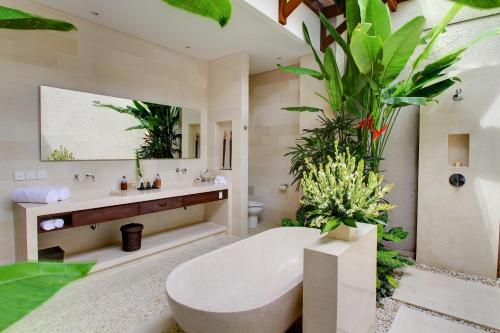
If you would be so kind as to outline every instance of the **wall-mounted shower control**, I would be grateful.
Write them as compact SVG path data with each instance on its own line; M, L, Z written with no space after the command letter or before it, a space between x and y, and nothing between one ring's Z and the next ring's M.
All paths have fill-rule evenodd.
M465 184L466 180L465 176L461 174L452 174L449 179L449 181L450 185L451 185L458 188L458 187L462 187Z

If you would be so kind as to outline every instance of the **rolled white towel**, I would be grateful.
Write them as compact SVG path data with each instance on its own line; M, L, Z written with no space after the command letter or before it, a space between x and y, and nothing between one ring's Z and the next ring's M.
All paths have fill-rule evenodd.
M64 220L62 219L56 219L52 220L55 227L56 228L62 228L64 225Z
M69 199L71 195L71 192L69 188L67 187L51 187L51 189L58 191L59 195L59 201L61 201Z
M227 179L223 176L216 176L214 180L214 183L217 184L227 184Z
M47 231L52 230L56 228L54 222L54 220L50 219L52 220L47 220L40 222L40 226L43 230Z
M16 202L33 203L44 203L48 204L57 202L60 196L59 192L55 190L50 188L45 188L29 187L27 188L18 188L14 190L11 194L12 200Z

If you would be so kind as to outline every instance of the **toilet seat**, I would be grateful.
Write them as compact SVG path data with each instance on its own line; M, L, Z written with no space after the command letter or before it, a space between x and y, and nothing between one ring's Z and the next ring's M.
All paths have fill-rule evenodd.
M256 201L250 201L249 200L248 205L249 208L254 207L264 207L264 203Z

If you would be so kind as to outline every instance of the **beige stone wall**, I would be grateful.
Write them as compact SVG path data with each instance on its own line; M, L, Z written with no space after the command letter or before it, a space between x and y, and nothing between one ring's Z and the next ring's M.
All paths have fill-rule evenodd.
M418 212L417 261L440 268L471 273L493 279L497 278L497 270L499 243L500 199L500 156L497 151L500 140L500 87L500 64L496 66L467 70L460 74L464 100L460 101L452 100L454 91L448 91L439 98L440 103L427 106L421 110L420 123L420 136ZM469 143L462 149L466 152L459 160L452 152L458 148L454 140L449 140L449 134L469 134ZM467 178L464 187L457 188L450 185L448 179L453 173L461 173ZM464 167L454 167L457 161L463 162Z
M202 143L200 160L166 160L145 162L145 171L148 178L160 171L164 185L174 182L191 181L206 165L206 155L207 63L171 51L159 46L59 12L26 0L1 0L0 5L13 7L41 15L67 20L79 27L77 32L26 31L0 30L0 66L2 74L0 82L0 263L12 261L14 257L12 204L9 198L10 191L15 187L30 185L63 185L71 187L74 193L94 191L109 191L117 188L119 179L124 175L132 179L135 173L133 161L73 162L40 162L39 86L44 85L82 91L88 91L110 96L118 96L172 105L177 105L202 111ZM94 232L87 228L78 228L41 237L40 242L44 245L57 244L62 241L70 253L116 239L118 228L124 221L115 221ZM185 212L174 212L169 215L155 214L145 217L146 233L168 228L179 223L199 220L204 214L191 208ZM37 169L49 171L47 181L13 182L14 170L33 170ZM96 175L96 183L73 182L74 173L88 173ZM176 176L175 167L186 167L190 171L184 176Z
M224 175L232 184L232 221L233 230L228 230L232 234L243 236L247 234L248 170L248 128L249 106L249 55L242 53L237 53L209 62L208 67L208 145L208 167L216 173ZM232 160L232 170L228 171L219 170L222 164L222 142L224 130L232 132L233 155ZM226 145L226 161L228 161L229 145Z
M290 186L287 192L279 192L279 184L291 184L292 178L288 173L290 165L290 158L282 156L287 152L287 148L294 145L299 133L299 113L288 112L280 109L283 107L299 105L299 78L295 75L282 72L277 70L250 76L250 117L249 140L249 199L263 202L265 206L262 217L263 219L278 223L283 217L294 217L300 197L294 186Z

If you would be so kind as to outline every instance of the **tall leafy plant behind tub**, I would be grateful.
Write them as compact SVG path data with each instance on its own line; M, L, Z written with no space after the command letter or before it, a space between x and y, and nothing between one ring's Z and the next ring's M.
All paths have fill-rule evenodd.
M325 162L326 156L334 150L332 136L338 140L359 159L364 159L366 172L378 172L390 134L402 108L409 105L425 105L433 100L460 80L448 74L449 68L460 60L461 55L472 45L486 37L491 37L500 33L499 28L480 34L474 39L444 56L429 62L434 47L440 35L465 4L482 8L500 7L499 0L457 0L439 24L427 32L423 31L425 20L421 15L409 21L396 31L392 31L389 9L381 0L345 0L347 31L346 38L341 37L325 16L320 15L321 21L347 57L341 72L331 47L322 55L314 49L307 28L303 24L304 38L311 49L319 70L292 66L287 67L279 66L281 70L322 80L325 87L326 95L316 94L330 105L331 112L326 122L323 118L320 128L306 132L288 154L293 158L290 171L296 183L302 179L307 168L304 159L308 160L317 167ZM385 247L382 241L400 242L408 236L408 232L399 227L387 229L388 215L384 213L379 219L383 220L378 226L377 281L377 298L390 296L397 285L393 271L412 262L397 251ZM321 211L321 207L312 207L302 204L298 210L296 220L284 219L284 225L309 225L312 211ZM283 109L295 112L323 112L323 109L307 106L296 106ZM330 141L331 146L324 148L325 141Z
M378 171L388 140L402 107L410 105L424 105L431 102L457 82L460 78L449 75L449 68L460 60L463 53L471 46L484 38L500 34L500 28L485 32L458 48L432 62L428 61L440 35L444 32L446 27L464 6L460 3L455 3L437 26L426 32L423 31L425 18L421 16L412 19L396 31L392 31L389 9L381 0L346 0L347 39L343 39L325 16L321 15L321 22L333 37L347 57L342 75L331 47L327 48L323 57L314 49L306 26L303 25L305 41L310 46L319 70L292 66L285 67L279 66L281 70L301 75L307 75L324 82L326 95L317 95L327 102L332 111L332 117L340 120L356 118L350 127L338 132L341 137L355 133L357 141L361 144L361 154L370 170ZM322 109L306 106L283 108L288 111L311 112L320 112ZM482 5L484 1L456 0L471 5Z

